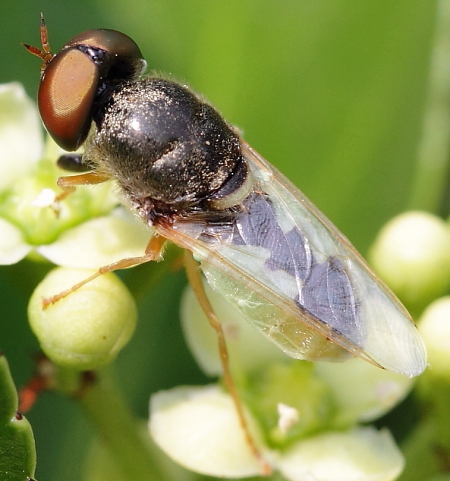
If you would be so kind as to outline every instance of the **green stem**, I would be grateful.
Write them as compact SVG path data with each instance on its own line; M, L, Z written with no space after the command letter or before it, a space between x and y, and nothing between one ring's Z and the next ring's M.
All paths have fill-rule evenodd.
M158 469L159 463L154 459L149 446L149 442L140 433L138 424L131 414L113 380L111 375L100 378L96 383L89 387L80 399L81 405L91 425L105 444L117 466L123 473L124 479L131 481L160 481L166 478Z
M410 202L410 209L422 209L437 213L442 213L444 197L444 192L447 187L449 171L450 145L450 2L439 2L436 23L436 29L434 46L430 69L429 88L427 103L425 107L423 128L421 142L419 146L418 161Z

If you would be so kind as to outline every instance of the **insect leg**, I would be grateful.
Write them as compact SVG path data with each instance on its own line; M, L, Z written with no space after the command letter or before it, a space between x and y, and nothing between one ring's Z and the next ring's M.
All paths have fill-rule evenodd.
M84 185L92 185L99 184L111 179L110 175L96 171L87 172L70 176L66 176L58 178L57 185L64 191L55 198L56 202L60 202L73 192L75 192L77 186Z
M261 466L262 475L271 475L272 469L265 460L256 445L249 431L248 424L245 418L244 410L235 384L232 377L229 366L229 358L224 333L221 324L214 311L205 292L200 272L199 265L195 260L191 252L185 249L185 266L189 282L210 324L216 332L218 339L219 353L222 366L225 384L233 400L242 429L243 429L246 440L254 455L258 460Z
M42 307L44 309L62 299L86 284L98 277L108 272L136 266L151 261L159 261L162 257L162 253L166 240L164 237L156 235L151 238L146 248L144 256L125 258L107 265L100 267L97 272L86 278L80 282L61 292L53 296L42 299Z

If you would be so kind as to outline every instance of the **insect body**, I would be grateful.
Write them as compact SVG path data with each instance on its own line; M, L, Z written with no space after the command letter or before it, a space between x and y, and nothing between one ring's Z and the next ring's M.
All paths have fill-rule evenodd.
M81 163L87 173L61 179L60 185L69 191L77 185L113 179L118 183L126 199L148 225L153 225L159 236L191 251L198 260L209 283L239 309L252 324L291 357L312 360L334 360L356 355L378 366L411 376L420 374L426 366L426 354L421 340L406 310L370 269L349 242L307 198L241 139L237 132L210 106L182 85L162 78L139 78L145 64L138 47L128 36L112 30L96 30L81 34L67 43L57 55L52 57L43 34L43 51L27 46L29 50L45 59L39 93L39 107L44 123L56 142L69 151L85 145Z

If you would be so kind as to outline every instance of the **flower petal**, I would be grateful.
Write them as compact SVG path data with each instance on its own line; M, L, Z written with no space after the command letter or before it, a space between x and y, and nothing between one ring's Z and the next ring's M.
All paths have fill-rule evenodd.
M35 104L26 94L21 84L13 82L6 84L0 85L0 169L2 173L0 180L0 191L13 184L18 179L27 173L32 165L41 157L43 149L43 136L41 122Z
M336 405L336 427L346 427L357 422L366 422L371 421L385 414L405 398L412 388L414 381L408 377L378 368L358 358L354 358L343 363L315 363L315 370L320 378L324 381L332 392Z
M167 391L158 392L151 397L149 429L155 441L163 451L181 465L196 472L219 477L239 477L254 476L260 474L261 466L253 454L246 440L238 419L233 401L229 395L224 393L215 385L205 387L180 387Z
M36 251L57 265L82 269L95 269L125 258L142 256L153 232L119 207L112 215L100 217L86 222L63 233L58 240L51 244L39 246Z
M24 240L22 233L17 227L3 219L0 218L0 265L9 265L17 263L21 260L30 252L31 248Z
M402 472L404 460L389 431L385 430L379 431L371 427L355 429L347 432L330 432L309 438L296 444L281 456L278 462L278 468L286 478L292 481L311 481L315 480L328 481L392 481Z

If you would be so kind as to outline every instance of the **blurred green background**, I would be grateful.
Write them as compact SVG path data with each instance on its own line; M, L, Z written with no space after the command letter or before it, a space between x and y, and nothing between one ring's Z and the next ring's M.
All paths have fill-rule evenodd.
M77 33L94 28L113 28L127 33L138 43L152 70L167 73L205 95L230 121L241 129L247 141L294 182L348 237L365 254L377 231L390 217L410 207L421 134L436 13L434 1L412 0L358 2L335 0L132 0L60 1L40 0L13 2L1 0L0 41L2 53L0 82L21 81L33 98L39 81L39 60L26 53L20 42L39 46L39 13L43 12L48 26L51 46L54 52ZM190 384L204 380L185 349L178 321L178 300L185 281L183 273L171 273L140 304L140 329L117 361L117 371L129 401L139 416L146 417L150 391L180 384ZM28 416L35 430L38 453L37 479L49 481L81 480L82 463L92 434L74 402L52 394L44 394ZM33 356L39 348L26 325L26 305L31 288L22 282L28 271L25 265L0 270L0 349L5 351L18 386L26 382L33 368ZM140 269L140 276L145 279L145 267Z

